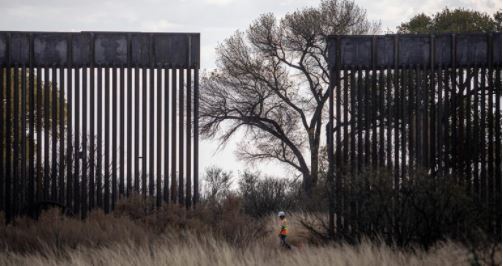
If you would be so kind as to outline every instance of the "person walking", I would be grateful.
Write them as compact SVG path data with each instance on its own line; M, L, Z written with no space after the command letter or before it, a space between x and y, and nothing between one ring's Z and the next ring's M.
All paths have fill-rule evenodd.
M280 240L280 244L281 246L290 250L293 248L288 244L287 240L288 230L288 223L286 217L285 212L281 211L277 213L280 221L280 232L278 236L279 236Z

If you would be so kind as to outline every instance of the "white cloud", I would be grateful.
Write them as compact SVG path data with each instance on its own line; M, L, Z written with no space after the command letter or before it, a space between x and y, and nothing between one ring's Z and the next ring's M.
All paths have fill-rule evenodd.
M205 0L206 3L214 5L226 5L231 3L235 1L236 0Z
M245 30L247 25L260 14L270 12L281 15L303 7L318 5L319 0L170 0L89 0L85 1L73 0L0 0L0 30L19 30L32 31L36 30L57 31L168 31L201 32L201 69L210 69L215 67L215 46L238 29ZM462 7L493 13L501 8L501 0L374 0L355 0L359 6L366 9L370 19L382 21L384 29L396 30L396 26L420 12L431 14L445 7L453 8ZM233 141L224 150L214 153L218 145L213 141L202 141L200 152L201 168L215 164L236 172L244 167L243 163L237 162L233 152L236 148ZM286 172L275 164L261 165L262 170L274 173Z
M474 9L475 10L492 14L501 8L501 0L424 0L420 1L414 0L383 0L379 1L369 0L357 0L357 4L367 9L368 17L373 20L378 20L382 22L384 30L388 29L392 30L396 30L396 26L417 14L422 12L430 15L439 11L447 7L451 9L458 8Z
M169 21L165 19L158 19L160 20L153 21L149 21L142 23L142 28L143 28L147 31L157 32L176 31L177 28L180 28L178 24Z

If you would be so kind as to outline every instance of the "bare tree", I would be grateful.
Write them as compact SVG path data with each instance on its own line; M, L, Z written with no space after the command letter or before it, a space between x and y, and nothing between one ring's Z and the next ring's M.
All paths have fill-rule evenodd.
M316 8L307 8L290 13L279 19L272 14L264 14L254 21L245 32L238 31L222 43L217 49L217 69L202 78L201 111L201 132L207 137L219 137L220 142L225 143L240 129L244 129L245 137L238 152L241 158L248 161L267 160L277 160L290 166L300 172L303 177L304 190L309 194L312 188L318 181L320 161L320 142L322 138L322 127L326 117L325 107L328 97L329 70L327 64L327 56L326 37L332 34L357 34L374 33L379 30L381 24L370 22L367 18L365 10L359 7L351 0L325 0Z
M232 173L229 171L225 171L222 169L214 166L206 169L205 178L204 176L205 186L205 194L207 199L214 201L220 201L224 199L228 195L232 192L230 188L232 184Z

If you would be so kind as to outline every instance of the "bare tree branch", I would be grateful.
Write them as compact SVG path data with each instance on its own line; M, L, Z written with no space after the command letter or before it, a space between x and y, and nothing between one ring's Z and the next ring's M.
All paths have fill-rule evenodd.
M225 143L241 129L245 132L246 143L238 152L241 159L249 161L274 160L287 164L302 174L306 192L317 183L320 166L320 148L322 135L321 128L326 118L325 107L328 97L329 70L327 64L327 48L325 42L326 37L331 34L351 34L374 33L380 25L368 21L365 11L359 7L351 0L325 0L317 7L298 10L278 19L272 14L264 14L254 21L245 32L237 32L225 40L217 49L217 70L203 75L200 104L201 132L206 137L219 137L221 143Z

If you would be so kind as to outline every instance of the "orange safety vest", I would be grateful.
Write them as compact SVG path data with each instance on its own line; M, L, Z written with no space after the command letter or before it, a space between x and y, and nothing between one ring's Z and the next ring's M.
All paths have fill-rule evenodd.
M286 236L288 233L288 224L286 218L282 220L281 220L280 224L281 228L280 235Z

